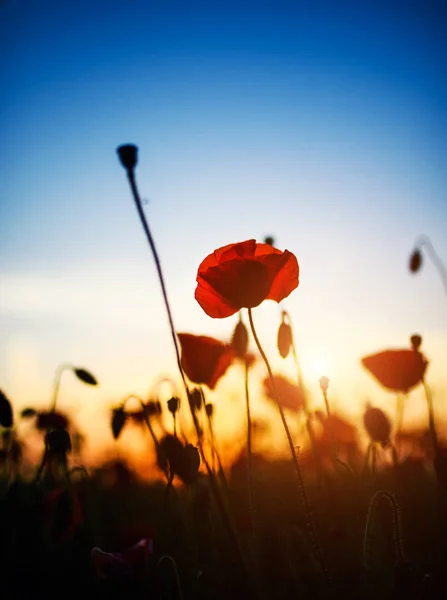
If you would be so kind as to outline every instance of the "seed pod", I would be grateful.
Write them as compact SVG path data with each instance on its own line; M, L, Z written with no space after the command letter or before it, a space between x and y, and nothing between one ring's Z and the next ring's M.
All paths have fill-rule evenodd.
M278 329L277 340L277 345L279 353L282 358L286 358L288 355L292 346L293 337L292 336L292 330L290 324L286 323L284 317Z
M319 380L320 387L323 394L327 393L328 388L330 379L328 377L324 376L322 376Z
M390 421L386 415L381 409L373 407L368 407L365 412L363 418L364 426L372 442L378 442L385 446L388 443L391 432L391 425Z
M411 255L410 257L409 264L409 270L413 273L415 273L419 271L422 265L422 255L419 249L415 249Z
M273 246L275 242L274 238L271 236L266 236L264 239L264 243L269 244L267 245Z
M214 405L211 403L207 403L205 406L206 414L211 418L213 417L214 409Z
M244 358L247 352L248 346L248 332L246 327L240 319L235 328L232 336L231 345L236 354L236 356L240 358Z
M117 152L121 163L124 168L129 171L132 171L135 167L137 163L137 157L138 147L132 144L125 144L127 145L122 145L117 148Z
M422 338L420 335L416 334L415 334L411 336L410 340L412 348L416 351L418 351L422 343Z

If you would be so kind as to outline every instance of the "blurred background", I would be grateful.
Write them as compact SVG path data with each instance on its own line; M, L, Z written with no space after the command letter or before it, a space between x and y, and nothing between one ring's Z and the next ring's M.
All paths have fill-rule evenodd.
M5 0L0 3L0 64L3 92L0 97L0 386L18 408L49 405L56 366L67 361L91 370L100 382L99 389L81 385L69 372L62 378L60 409L70 411L86 436L91 459L117 447L110 433L110 408L131 392L147 397L163 376L178 380L174 351L154 265L115 148L128 142L139 145L138 183L162 262L177 330L229 339L237 319L212 320L194 300L195 279L199 262L219 245L272 235L277 247L295 252L301 269L299 288L283 303L294 321L299 358L316 407L323 406L317 378L328 375L334 411L358 420L368 400L394 416L395 397L381 388L361 366L360 357L389 347L408 347L410 334L422 334L424 352L431 361L427 375L440 423L447 415L447 300L438 273L426 256L420 273L410 274L407 262L419 234L428 234L438 254L447 261L447 70L447 8L443 1L387 2L316 1L160 2L149 0L65 1ZM223 445L241 439L245 427L242 368L232 367L210 397L216 404L216 428ZM282 307L268 301L254 311L259 333L276 371L295 377L292 363L279 357L275 344ZM283 444L275 408L259 393L265 369L260 364L253 369L252 385L255 416L275 423L272 435ZM423 391L417 388L407 400L405 421L427 420ZM148 444L139 433L129 430L118 443L139 454Z

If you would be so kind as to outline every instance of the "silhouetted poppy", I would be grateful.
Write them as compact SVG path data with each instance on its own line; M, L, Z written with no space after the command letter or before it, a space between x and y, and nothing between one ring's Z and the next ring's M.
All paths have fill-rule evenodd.
M198 268L195 298L207 314L214 318L223 318L233 315L242 308L252 308L257 306L267 299L279 302L285 298L298 286L299 274L299 268L296 256L287 250L283 252L265 243L258 243L253 239L242 242L230 244L216 250L204 259Z
M218 381L225 373L235 357L234 349L229 345L208 336L201 336L185 333L179 333L178 336L182 350L182 365L187 376L194 383L207 385L211 390L215 387Z
M390 390L397 392L406 393L411 389L417 386L422 380L427 367L428 363L424 356L419 352L413 349L404 349L400 350L386 350L373 355L368 356L362 359L362 363L372 374L377 379L381 385Z
M42 411L37 414L36 424L36 428L42 431L46 430L67 429L69 425L69 421L68 417L63 414L59 412L53 411Z
M303 409L305 401L303 390L299 387L291 382L285 377L281 375L274 375L273 379L280 403L282 407L297 412ZM269 399L276 400L276 397L269 377L263 380L264 392Z

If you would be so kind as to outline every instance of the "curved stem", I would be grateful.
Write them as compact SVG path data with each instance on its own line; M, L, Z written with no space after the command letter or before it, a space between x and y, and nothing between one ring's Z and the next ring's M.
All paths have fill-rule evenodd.
M63 363L56 369L53 386L53 391L52 400L50 406L50 412L54 412L56 407L61 381L61 378L64 371L73 369L72 365L68 363Z
M307 519L307 524L313 548L319 563L324 573L326 573L326 565L319 544L310 504L307 494L300 466L291 434L279 399L279 395L277 391L273 374L270 364L257 335L252 314L252 309L248 307L248 314L251 330L257 347L267 369L272 389L288 443L295 469L302 501Z
M252 533L255 529L254 522L254 512L253 489L252 464L252 425L250 401L249 388L249 373L248 356L246 352L244 363L244 384L246 405L247 427L247 468L248 490L248 499L250 519L251 519Z
M128 168L127 173L132 193L140 220L142 225L152 252L159 279L170 328L176 356L178 368L187 394L189 393L188 387L181 362L180 351L172 314L168 298L167 291L161 267L161 264L150 229L143 210L141 199L138 192L134 172Z
M424 235L419 238L417 246L421 247L425 247L430 258L435 267L438 271L446 294L447 294L447 268L439 256L436 252L431 241L427 236Z
M424 378L423 380L424 389L427 402L428 413L429 419L429 426L432 446L434 452L436 456L438 447L437 435L435 423L434 409L431 391Z
M309 408L309 406L307 390L304 383L301 366L298 359L295 342L295 337L292 320L290 315L287 311L283 311L283 315L286 316L292 333L292 341L291 346L292 354L297 374L297 383L302 392L303 400L303 407L306 419L306 427L310 441L318 475L321 479L322 474L321 465L321 461L313 425Z

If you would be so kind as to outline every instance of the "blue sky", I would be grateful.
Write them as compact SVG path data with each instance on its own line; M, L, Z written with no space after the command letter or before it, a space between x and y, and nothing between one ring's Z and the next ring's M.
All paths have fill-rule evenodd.
M301 267L301 287L286 301L297 327L300 352L314 380L320 363L332 371L335 392L351 407L368 395L386 403L387 394L373 386L359 365L359 356L387 346L405 346L410 333L421 332L438 396L447 393L445 358L447 350L447 304L438 276L428 261L419 276L410 276L405 266L416 236L427 233L441 256L447 260L447 44L445 34L447 11L442 2L237 2L65 1L7 0L0 4L0 67L4 92L0 98L0 282L0 382L19 405L48 398L55 365L66 360L87 364L101 378L101 407L133 388L146 391L159 372L175 374L175 365L156 275L115 150L120 143L133 142L141 148L137 178L165 271L178 330L229 337L235 320L214 321L203 314L193 297L197 265L214 248L233 241L273 234L278 246L295 252ZM272 354L279 307L266 305L258 310L260 331ZM80 388L67 382L67 402Z

